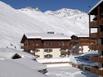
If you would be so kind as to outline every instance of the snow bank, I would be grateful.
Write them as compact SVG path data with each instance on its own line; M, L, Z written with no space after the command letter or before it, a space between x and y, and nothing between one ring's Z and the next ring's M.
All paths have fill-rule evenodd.
M25 66L10 60L0 60L0 77L48 77L46 76L45 76L42 74L38 72L27 67L25 67Z
M26 58L22 58L20 59L12 60L14 61L21 64L30 68L38 71L38 70L42 70L47 68L46 65L39 63L36 61Z

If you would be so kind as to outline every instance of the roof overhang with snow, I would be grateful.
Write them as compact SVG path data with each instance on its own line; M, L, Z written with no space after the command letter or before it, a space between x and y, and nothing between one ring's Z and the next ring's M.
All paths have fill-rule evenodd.
M102 4L103 2L103 0L101 0L89 10L88 14L93 14L93 12L95 12L98 6Z
M40 33L27 33L26 35L25 33L21 41L22 44L24 40L27 39L34 39L47 40L70 40L70 37L63 34L60 34L56 33L58 34L54 34Z

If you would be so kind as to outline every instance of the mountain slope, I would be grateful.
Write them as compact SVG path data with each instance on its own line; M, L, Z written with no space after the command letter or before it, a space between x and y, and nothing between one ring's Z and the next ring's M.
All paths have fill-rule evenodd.
M52 31L66 34L67 36L68 34L68 37L72 35L73 34L88 34L88 15L85 13L80 12L79 14L76 13L69 16L69 15L64 16L60 16L52 15L48 13L45 12L45 13L35 10L29 8L23 9L18 10L14 9L8 5L0 1L0 48L5 47L3 48L8 47L18 48L20 45L20 41L22 37L23 34L26 33L35 33L40 32L38 33ZM62 10L61 12L63 12ZM67 11L66 13L68 13Z

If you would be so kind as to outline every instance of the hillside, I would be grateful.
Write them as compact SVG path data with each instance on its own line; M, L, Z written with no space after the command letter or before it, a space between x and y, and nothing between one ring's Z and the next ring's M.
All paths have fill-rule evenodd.
M59 33L63 33L69 37L73 34L80 35L84 35L88 34L88 15L85 13L78 10L76 10L64 8L57 11L50 11L44 12L38 11L34 9L30 8L24 8L19 10L15 9L8 5L0 1L0 48L4 47L2 48L8 47L17 48L17 50L20 46L20 41L22 37L23 34L26 33L37 33L37 32L41 33L51 31Z

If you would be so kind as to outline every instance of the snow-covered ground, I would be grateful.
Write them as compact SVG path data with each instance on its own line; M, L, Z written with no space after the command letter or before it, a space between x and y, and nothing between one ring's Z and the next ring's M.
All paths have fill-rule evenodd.
M73 57L72 55L68 57L61 58L57 58L49 59L39 60L35 61L35 59L34 61L35 57L31 57L33 56L29 54L24 52L19 51L14 49L8 48L0 48L0 77L29 77L27 76L32 77L77 77L75 76L80 77L97 77L97 76L88 72L84 72L79 70L79 69L72 67L68 62L69 62L72 60L72 61L76 61L76 59L75 58L71 59L71 57ZM45 63L48 62L46 63L51 62L63 62L65 63L61 63L53 64L47 64L45 65L41 64L40 63ZM46 75L44 75L39 72L41 69L41 72L44 68L45 69L47 68L48 72L47 71ZM16 54L17 54L21 56L21 58L13 59L11 58ZM37 61L41 62L39 63L38 63ZM67 62L66 64L65 61L66 62ZM46 68L46 65L47 65L47 66Z
M69 66L65 66L67 67L56 67L48 68L48 73L46 75L49 77L99 77L91 73L82 71L76 68Z
M36 72L46 73L47 72L47 68L46 65L42 64L37 62L34 56L28 53L21 51L9 48L0 48L0 61L5 62L5 61L9 61L13 63L16 63L22 66L24 66L33 70L38 71ZM10 66L10 67L8 66L9 68L13 68ZM1 63L0 65L1 67ZM19 57L18 58L18 56L19 56ZM14 57L16 58L13 58ZM5 67L5 66L4 65L4 67ZM11 70L11 72L12 72L12 71Z
M66 66L68 62L69 64L71 62L75 64L81 64L89 66L98 66L98 63L90 61L90 59L89 61L90 57L99 55L98 54L98 52L96 51L89 51L81 55L70 55L65 57L61 57L48 59L37 59L38 62L47 64L50 63L48 64L52 63L51 64L58 63L56 64L61 63L61 66L64 62ZM48 65L50 66L52 65Z
M9 60L0 60L0 77L48 77L38 72L37 71L25 66L26 65L23 65L19 63Z

